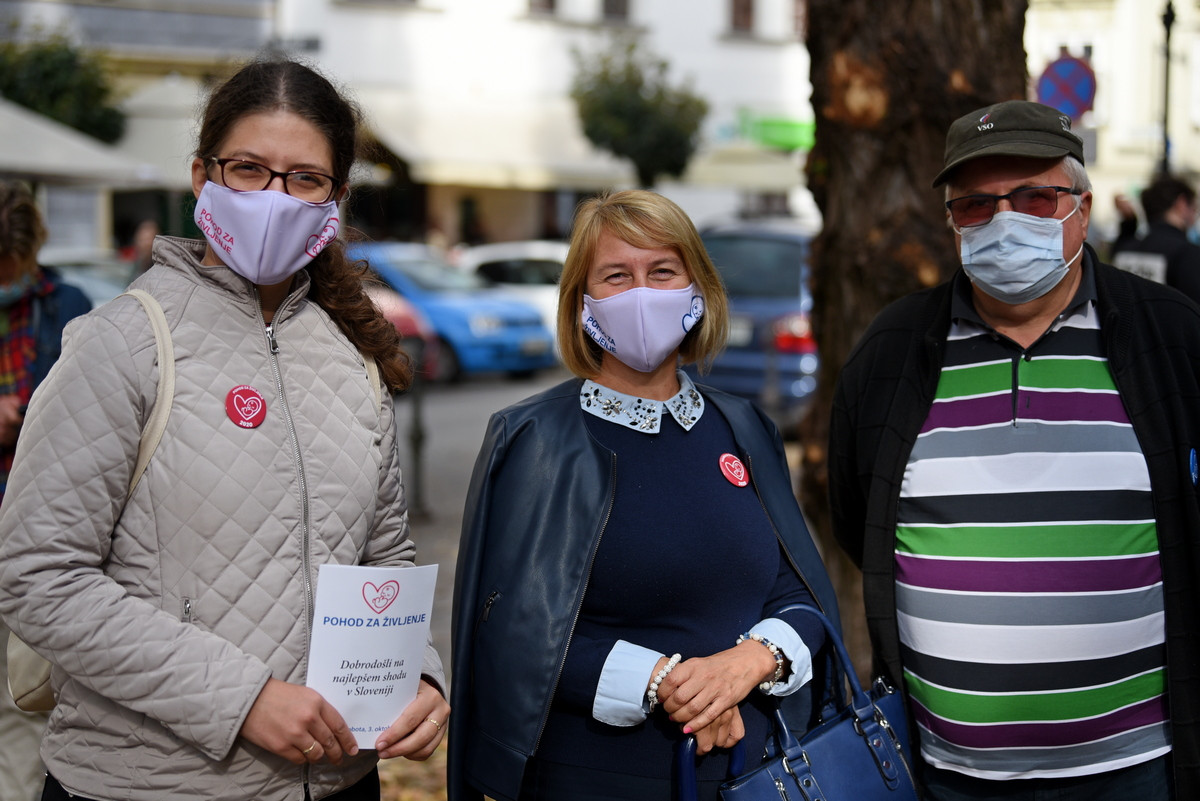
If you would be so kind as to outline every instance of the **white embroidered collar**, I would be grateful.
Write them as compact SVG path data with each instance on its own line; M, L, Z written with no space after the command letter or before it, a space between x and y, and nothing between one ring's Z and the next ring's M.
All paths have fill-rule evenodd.
M687 374L677 370L681 390L671 398L665 401L650 400L617 392L590 380L585 380L580 393L580 402L582 410L599 418L651 434L659 432L664 409L686 430L690 430L702 416L705 407L704 400Z

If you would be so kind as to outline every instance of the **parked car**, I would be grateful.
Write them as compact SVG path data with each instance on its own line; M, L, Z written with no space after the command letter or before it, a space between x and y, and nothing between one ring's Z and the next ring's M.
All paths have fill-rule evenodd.
M541 313L543 321L553 336L557 326L558 286L568 249L566 242L546 240L527 240L487 244L469 248L458 257L457 267L467 272L474 272L510 294L531 304Z
M112 252L45 248L38 255L38 263L50 268L59 274L64 282L80 289L91 301L95 308L123 293L133 276L131 263L122 260Z
M401 337L401 345L413 361L414 368L424 378L430 378L436 369L439 343L435 330L424 314L397 292L388 287L368 282L365 288L366 294L395 328Z
M499 371L517 377L529 376L556 363L551 337L536 308L499 293L474 274L452 268L427 246L408 243L360 243L349 248L351 258L366 260L377 275L394 290L413 303L429 320L438 336L437 363L433 377L443 380L453 380L464 374Z
M725 349L715 360L709 373L699 378L694 365L687 368L696 380L730 393L757 401L787 434L794 433L815 389L819 360L809 321L812 299L808 285L810 244L816 231L793 221L763 221L737 222L705 229L701 234L707 250L725 283L730 303L730 332Z

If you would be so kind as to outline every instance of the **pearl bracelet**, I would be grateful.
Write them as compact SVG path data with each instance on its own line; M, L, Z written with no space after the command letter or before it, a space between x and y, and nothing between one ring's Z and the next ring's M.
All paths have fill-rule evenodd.
M681 654L677 653L669 657L667 664L655 674L650 684L646 694L649 704L649 708L651 712L655 709L658 704L657 692L661 683L670 672L678 665L681 660Z
M777 646L758 633L744 633L737 638L735 646L745 641L750 640L758 642L767 648L775 660L775 670L773 676L769 679L765 680L758 685L758 690L767 694L782 677L784 669L784 656Z

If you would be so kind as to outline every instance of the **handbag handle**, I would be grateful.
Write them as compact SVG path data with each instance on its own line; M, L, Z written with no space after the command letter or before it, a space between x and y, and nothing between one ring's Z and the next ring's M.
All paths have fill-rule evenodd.
M850 687L850 705L859 719L871 718L874 714L874 706L869 695L862 687L839 632L827 616L814 606L807 604L793 604L777 610L775 614L793 611L800 611L808 613L816 617L825 629L827 637L827 642L831 645L837 665ZM845 700L840 684L838 688L839 708Z
M697 801L698 797L697 779L695 768L697 743L694 735L687 735L675 745L675 801ZM728 773L730 778L738 776L745 770L745 748L743 742L739 741L730 750L730 759Z

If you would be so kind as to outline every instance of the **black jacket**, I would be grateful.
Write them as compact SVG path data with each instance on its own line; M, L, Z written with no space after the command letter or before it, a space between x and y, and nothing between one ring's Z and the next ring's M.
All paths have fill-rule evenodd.
M1139 262L1135 260L1127 266L1131 254L1137 254L1143 259L1147 257L1159 260L1166 285L1178 289L1194 301L1200 303L1200 247L1190 242L1185 231L1165 221L1152 222L1145 236L1139 239L1123 236L1113 245L1113 261L1115 265L1136 272Z
M613 502L617 457L590 437L579 402L580 381L576 378L493 415L476 464L466 504L454 595L452 701L455 721L450 730L448 780L450 801L481 798L481 790L498 799L516 798L528 758L536 751L587 583L591 562ZM790 559L830 619L837 621L836 598L794 497L781 441L773 424L750 403L701 386L706 401L727 418L762 503ZM790 720L808 720L808 692L789 696Z
M1167 675L1177 799L1200 798L1200 637L1197 630L1200 605L1200 502L1188 460L1200 445L1200 308L1173 290L1099 263L1089 247L1085 257L1095 277L1102 336L1113 377L1147 462L1154 501L1163 575L1168 661ZM839 543L863 570L863 589L868 627L877 666L898 686L903 686L895 604L894 545L900 485L913 444L932 404L942 365L942 351L951 321L951 283L902 298L879 314L847 360L837 387L831 422L829 469L834 530Z

